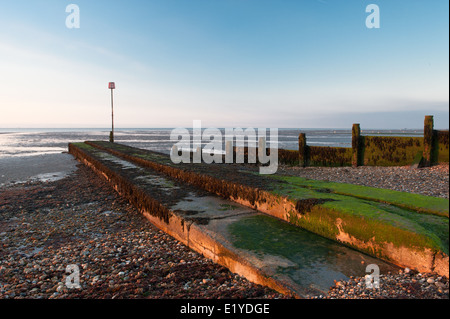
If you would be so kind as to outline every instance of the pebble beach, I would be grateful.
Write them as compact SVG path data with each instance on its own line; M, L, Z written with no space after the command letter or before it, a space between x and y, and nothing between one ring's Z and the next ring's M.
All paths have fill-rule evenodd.
M237 298L280 299L289 297L262 286L256 285L205 258L154 227L132 206L114 192L108 184L82 165L77 165L77 169L67 177L56 181L32 181L0 186L0 299L70 299L74 298L91 299L105 299L180 298L184 299L211 298ZM387 188L440 197L448 198L448 164L425 169L364 167L360 168L294 168L282 167L279 172L304 177L352 183L369 186ZM448 278L414 272L407 269L397 274L382 274L380 289L366 290L364 283L365 278L352 278L346 282L337 282L327 295L310 296L311 299L395 299L403 298L420 299L449 299ZM65 283L70 272L66 272L66 267L72 265L78 267L80 274L80 288L69 289Z
M209 298L287 298L265 287L253 284L191 250L153 226L132 206L116 194L108 184L80 164L78 170L67 178L57 181L16 184L7 188L0 188L0 298L67 299L77 298L90 299L180 298L184 299ZM80 275L80 288L68 289L66 285L67 276L72 272L66 272L66 266L77 265Z
M308 167L304 168L283 166L279 169L279 173L311 179L354 184L378 188L382 188L449 199L449 164L445 163L431 167L417 169L409 166L397 167L370 167L366 166L354 168L344 167L327 168L323 167ZM336 282L335 286L331 287L328 296L312 296L313 299L449 299L449 285L448 278L431 274L423 274L406 268L398 273L380 274L380 286L376 289L367 289L365 284L366 278L362 277L352 278L348 281Z

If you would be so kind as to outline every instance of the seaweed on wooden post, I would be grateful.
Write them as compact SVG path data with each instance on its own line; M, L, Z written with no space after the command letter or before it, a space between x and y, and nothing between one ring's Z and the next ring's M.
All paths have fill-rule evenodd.
M361 135L360 124L353 124L352 131L352 167L356 167L360 165L361 151L362 147L361 142Z
M304 167L308 166L307 165L307 153L306 134L304 133L300 133L299 138L299 166Z
M432 163L448 163L449 161L449 131L447 130L434 130L433 153Z
M427 167L432 165L433 144L434 128L434 121L433 116L427 116L425 117L424 126L424 144L423 157L424 161L423 162L423 166Z

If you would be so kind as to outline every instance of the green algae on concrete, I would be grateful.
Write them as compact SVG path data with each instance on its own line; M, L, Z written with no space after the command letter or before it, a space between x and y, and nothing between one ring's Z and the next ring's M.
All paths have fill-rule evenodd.
M390 190L351 184L304 179L306 178L287 176L281 176L273 175L272 178L284 181L291 185L299 191L302 191L298 188L309 188L316 191L324 191L331 192L335 194L346 195L357 198L380 202L394 205L419 212L427 213L449 217L449 199L440 198Z
M70 143L73 145L76 147L77 147L84 150L89 150L93 151L97 149L95 148L94 147L83 142L78 142L76 143Z
M271 258L276 258L278 265L275 276L287 276L299 286L304 289L303 294L320 291L326 293L336 280L346 280L351 276L364 276L367 264L377 264L380 268L382 274L392 271L396 268L389 264L339 244L334 241L327 239L274 218L260 214L255 216L244 217L228 226L228 230L231 235L231 240L234 246L242 250L251 251L262 260L269 264Z
M448 217L443 215L442 210L438 215L417 213L424 210L423 205L430 209L426 200L435 201L433 208L438 207L448 211L448 200L412 194L376 189L374 195L369 192L373 189L362 186L309 180L296 177L276 176L270 178L284 181L286 183L278 184L275 193L286 196L297 203L297 209L301 216L293 212L286 218L291 223L331 239L336 238L341 230L365 243L375 240L379 243L393 243L396 247L427 248L448 254L448 244L449 229ZM408 198L410 203L423 206L415 209L416 211L404 208L399 204L401 198L405 203ZM372 245L362 250L379 257L383 257L382 251ZM390 194L387 201L395 201L395 205L381 202L384 194ZM341 229L336 226L336 220L342 220ZM305 202L309 204L311 201L314 205L301 205Z

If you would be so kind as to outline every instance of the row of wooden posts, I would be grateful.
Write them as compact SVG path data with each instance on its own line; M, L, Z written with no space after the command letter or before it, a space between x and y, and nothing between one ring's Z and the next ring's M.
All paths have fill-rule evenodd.
M434 120L433 116L426 116L424 123L424 142L423 157L422 161L421 166L426 167L432 165L432 156L434 141ZM356 167L361 166L364 161L363 156L364 143L361 135L361 131L360 124L353 124L352 131L352 166ZM299 136L299 162L300 166L306 166L307 158L307 152L308 148L306 140L306 134L302 132Z

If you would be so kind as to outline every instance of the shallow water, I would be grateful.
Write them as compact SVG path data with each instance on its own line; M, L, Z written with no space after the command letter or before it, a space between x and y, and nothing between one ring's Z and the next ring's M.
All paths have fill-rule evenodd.
M80 142L98 140L109 141L109 129L103 129L0 129L0 158L5 157L30 156L60 153L67 150L68 143ZM347 147L351 147L351 130L315 129L279 129L278 136L278 148L294 150L298 148L298 136L300 132L306 132L308 145L324 146ZM175 142L170 140L171 129L120 129L115 132L115 142L131 146L160 152L169 154L171 149ZM393 135L422 136L423 132L419 130L375 130L369 131L363 131L363 135ZM222 128L223 136L226 135ZM204 142L201 147L206 146Z

